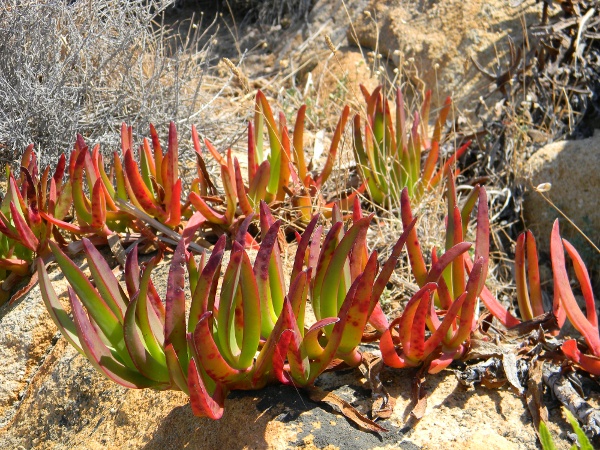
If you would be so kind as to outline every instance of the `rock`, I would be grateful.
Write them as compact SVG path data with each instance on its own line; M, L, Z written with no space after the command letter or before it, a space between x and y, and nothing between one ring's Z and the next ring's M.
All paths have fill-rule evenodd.
M485 94L490 82L482 77L469 58L474 56L480 64L492 72L496 71L497 61L507 64L505 56L508 51L507 36L511 36L518 43L523 35L523 22L529 25L540 23L541 7L532 1L525 1L518 7L511 7L506 0L483 1L479 0L454 0L406 2L371 0L364 11L353 10L357 15L347 32L348 41L381 54L383 61L389 61L402 70L415 81L421 80L427 88L434 89L434 100L450 95L461 106L474 106L474 100Z
M552 189L544 194L596 244L600 243L600 210L597 206L600 189L600 131L588 139L573 141L560 141L547 145L535 153L529 160L529 175L523 182L526 189L523 206L525 224L532 229L542 251L548 252L552 226L555 219L560 218L561 235L574 245L588 264L596 265L599 261L597 253L576 229L566 221L534 188L542 183L552 183Z
M0 308L0 369L0 428L6 424L13 415L20 399L24 392L29 381L41 363L45 359L47 351L51 348L51 341L58 330L48 314L41 299L39 286L35 286L22 300L12 305L7 304ZM59 282L55 283L60 293Z

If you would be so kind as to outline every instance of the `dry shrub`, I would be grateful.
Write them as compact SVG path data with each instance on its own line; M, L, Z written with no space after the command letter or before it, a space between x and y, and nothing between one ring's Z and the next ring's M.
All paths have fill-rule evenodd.
M191 20L177 28L164 27L164 11L173 4L173 0L134 0L126 1L104 0L43 0L33 1L5 0L0 6L0 142L6 158L12 160L30 143L34 143L44 163L49 162L60 153L69 149L77 131L93 142L101 142L105 151L113 151L118 142L118 129L122 120L132 124L137 131L146 131L148 122L164 125L170 120L185 121L193 116L196 120L203 119L198 107L206 102L207 94L200 90L208 63L210 39L214 24Z

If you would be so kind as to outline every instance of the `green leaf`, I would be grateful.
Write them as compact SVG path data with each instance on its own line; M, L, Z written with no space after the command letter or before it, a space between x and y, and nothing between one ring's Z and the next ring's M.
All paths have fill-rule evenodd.
M556 448L553 441L552 437L544 421L540 421L538 432L539 432L539 436L542 447L543 450L555 450Z
M593 447L590 441L580 426L577 420L570 411L563 407L563 410L567 419L573 428L574 432L576 433L579 445L581 450L593 450Z
M37 268L39 279L40 289L43 301L51 317L63 335L71 345L77 349L79 353L84 354L79 337L74 323L64 309L57 296L52 286L42 258L37 258Z
M72 287L85 306L88 312L112 346L124 360L129 362L133 367L133 362L131 362L124 342L122 325L105 301L91 283L87 276L62 252L56 243L50 241L49 244L59 266Z

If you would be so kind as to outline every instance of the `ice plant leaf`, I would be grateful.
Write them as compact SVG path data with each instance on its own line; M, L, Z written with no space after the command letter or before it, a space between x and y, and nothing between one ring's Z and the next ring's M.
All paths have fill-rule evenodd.
M426 283L427 271L425 263L419 242L416 230L414 228L409 233L406 243L410 262L412 270L418 285L422 286ZM407 188L404 188L401 195L401 212L402 222L405 229L414 221L413 217Z
M245 371L240 371L235 369L229 365L222 355L221 351L214 339L209 326L209 319L213 312L209 311L202 315L193 334L193 353L195 358L204 369L209 376L218 383L221 382L225 383L237 379Z
M560 236L558 220L556 220L553 227L551 238L551 257L555 283L560 297L560 301L565 310L567 316L573 325L583 336L590 349L594 355L600 356L600 338L598 328L593 326L582 313L578 306L573 293L571 289L565 263L563 243Z
M474 264L471 272L465 290L467 294L461 309L461 314L459 323L459 327L447 348L454 350L462 344L466 342L469 338L473 327L476 304L476 300L480 293L484 283L483 274L484 259L481 256Z
M138 298L134 298L128 305L124 320L124 338L128 351L135 366L139 372L147 378L166 383L170 382L164 359L162 363L158 363L146 349L143 341L139 334L135 321Z
M564 238L562 241L565 249L573 262L573 267L581 289L586 305L586 313L587 319L592 327L598 328L598 321L597 317L592 285L586 266L581 257L573 245L566 240Z
M241 209L243 213L248 216L253 214L253 207L250 202L247 195L242 178L240 166L237 158L234 158L235 181L237 192L237 198Z
M178 181L178 167L179 163L177 133L176 127L174 122L170 122L169 128L167 152L162 162L163 167L162 172L163 177L162 182L165 192L164 204L170 205L174 202L179 202L179 197L175 196L175 188Z
M350 111L349 107L345 105L335 130L330 147L328 157L321 173L318 177L316 181L317 186L320 187L326 182L330 175L337 155L337 151L343 135L346 123L348 119Z
M211 309L213 305L209 302L212 296L214 302L217 279L220 269L226 243L226 237L224 234L217 242L213 248L211 255L199 276L194 292L192 294L192 300L190 308L188 323L188 332L193 332L198 322L203 314Z
M463 264L462 255L471 248L472 244L468 242L462 242L455 245L442 255L432 267L427 275L426 282L437 282L446 267L458 259L462 265Z
M51 241L50 244L51 249L62 271L77 295L79 297L94 320L108 340L119 352L122 356L126 353L123 338L123 332L121 324L119 320L93 286L88 278L60 249L57 244Z
M184 278L186 259L186 251L184 242L181 239L175 251L168 275L166 299L165 304L165 345L172 344L176 354L182 365L183 372L187 374L187 362L189 359L187 353L187 347L186 332Z
M217 384L211 397L198 371L195 360L191 360L188 369L188 386L190 397L190 401L193 413L197 416L206 416L216 421L222 417L224 410L223 404L224 394L221 385Z
M136 162L134 161L132 151L127 151L124 156L125 168L127 179L131 186L132 192L144 211L155 217L158 217L162 219L166 218L166 213L153 196L149 189L145 184L140 173Z
M122 321L125 312L127 307L122 290L116 278L105 259L101 254L88 239L84 238L82 241L87 258L89 268L96 287L100 294L114 314L118 318Z
M307 168L305 160L303 141L304 127L304 123L306 112L306 105L302 105L298 110L293 135L293 149L294 161L297 165L298 171L298 175L301 180L305 180L307 173Z
M39 241L23 217L18 211L14 203L11 200L10 205L11 216L15 225L16 230L19 236L19 241L25 246L29 249L33 251L37 251L39 245Z
M530 296L531 303L534 315L536 317L544 314L543 302L541 288L539 266L536 242L533 233L528 229L526 236L526 244L528 265L527 270L528 278L529 282Z
M532 320L534 316L527 287L527 280L525 262L525 244L526 234L522 233L517 240L515 251L515 282L517 294L517 299L521 316L525 321Z
M258 293L261 304L261 324L262 329L261 333L264 339L269 335L277 320L277 315L273 299L273 296L278 294L273 290L270 282L273 276L271 269L271 260L277 241L277 237L280 225L280 220L270 226L263 238L260 248L256 257L253 270L258 289Z
M228 222L228 217L225 215L214 210L209 206L206 203L199 195L192 191L189 195L188 199L192 204L209 222L220 225L226 225Z
M102 373L110 379L126 387L133 388L154 387L157 383L147 378L135 371L123 365L115 359L98 334L88 318L73 289L69 285L68 292L73 316L82 348L87 358L98 371Z
M589 373L596 376L600 375L600 358L583 354L578 348L577 341L572 339L564 342L561 347L562 352L573 362Z
M63 335L67 340L79 353L84 354L75 325L60 302L52 286L42 258L38 258L36 263L39 276L40 290L43 301L51 317Z
M365 326L367 322L374 303L372 299L372 294L373 286L378 267L377 258L377 253L373 252L364 269L363 274L359 276L354 298L346 316L346 324L343 331L338 351L342 356L353 352L360 343Z
M170 380L171 388L177 387L185 393L189 395L187 386L186 373L181 367L189 365L187 360L181 360L178 356L171 342L165 345L164 351Z

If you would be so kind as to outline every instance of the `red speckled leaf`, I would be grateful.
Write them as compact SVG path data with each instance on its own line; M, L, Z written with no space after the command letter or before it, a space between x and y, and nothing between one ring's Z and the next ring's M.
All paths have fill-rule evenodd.
M306 258L306 252L310 244L312 238L313 232L319 219L318 215L314 215L312 219L307 226L300 239L296 252L293 269L291 275L290 279L294 280L301 271L304 266Z
M425 282L437 282L446 267L457 259L460 259L461 265L465 263L462 262L463 254L471 248L472 244L468 242L460 242L444 253L431 268Z
M194 356L209 376L216 381L224 383L231 382L237 379L247 371L242 372L231 367L224 359L219 348L216 344L209 326L209 319L212 314L211 310L202 315L193 334L193 350Z
M258 291L261 303L261 317L262 329L261 333L265 339L270 333L274 326L277 319L271 299L270 277L269 270L272 252L277 240L280 225L281 221L277 221L271 226L263 237L262 242L254 263L254 273L258 287Z
M427 341L423 350L423 357L425 358L429 356L446 338L450 329L454 324L457 316L468 294L465 292L458 297L452 304L442 322Z
M283 384L288 384L289 379L284 373L283 369L285 358L292 336L283 332L287 329L291 329L294 319L290 302L285 298L282 311L272 332L262 348L256 359L252 375L252 383L253 387L261 387L265 385L273 373Z
M193 414L199 417L208 417L214 420L218 420L222 417L224 410L224 390L220 384L217 384L211 397L196 366L196 363L193 359L188 366L188 387L190 398L190 402Z
M227 240L226 235L222 235L214 246L211 254L198 279L192 298L190 309L188 325L188 332L193 332L198 322L203 314L211 309L213 305L209 302L211 298L214 300L215 292L220 270L222 260Z
M405 346L403 350L406 355L411 359L416 360L420 360L424 357L425 339L425 331L427 315L429 311L431 303L431 296L429 291L426 291L420 300L412 321L409 345Z
M186 256L185 243L181 240L175 250L171 264L167 281L167 289L165 307L165 345L172 344L179 359L184 365L181 369L187 373L187 363L188 359L187 352L185 306L185 293L184 289Z
M345 319L346 323L342 331L341 341L337 351L342 355L348 354L356 349L362 338L365 326L372 310L371 305L373 304L372 297L373 285L378 267L377 256L377 252L373 252L366 265L362 274L356 279L357 285L355 294Z

